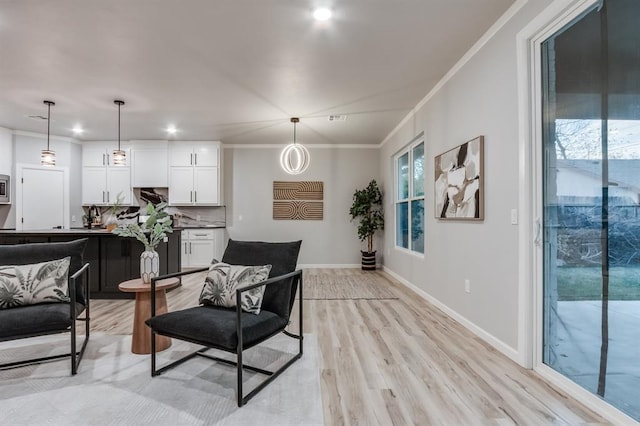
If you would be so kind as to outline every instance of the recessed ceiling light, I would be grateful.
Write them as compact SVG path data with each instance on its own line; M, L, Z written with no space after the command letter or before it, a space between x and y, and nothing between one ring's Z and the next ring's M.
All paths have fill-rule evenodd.
M76 135L81 135L83 132L84 134L84 129L79 125L75 125L72 129L72 132Z
M166 129L167 133L169 133L171 135L175 135L177 132L177 128L173 125L169 125Z
M332 11L330 9L324 8L319 8L315 10L314 9L313 16L317 21L326 21L330 19L332 15Z

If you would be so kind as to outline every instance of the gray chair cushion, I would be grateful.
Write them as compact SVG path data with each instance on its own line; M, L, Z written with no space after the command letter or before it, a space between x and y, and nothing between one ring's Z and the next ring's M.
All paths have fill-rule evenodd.
M153 330L161 334L185 339L204 345L223 349L234 352L237 346L236 310L212 306L200 306L179 311L171 312L151 318L145 321ZM242 312L242 328L243 348L247 348L284 329L287 325L288 321L271 312L262 310L258 315Z

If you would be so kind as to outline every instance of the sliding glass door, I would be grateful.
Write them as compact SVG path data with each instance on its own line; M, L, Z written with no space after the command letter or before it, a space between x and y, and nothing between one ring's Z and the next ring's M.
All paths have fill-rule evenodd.
M542 45L543 153L543 362L636 419L640 420L640 238L640 24L640 0L605 0L546 40Z

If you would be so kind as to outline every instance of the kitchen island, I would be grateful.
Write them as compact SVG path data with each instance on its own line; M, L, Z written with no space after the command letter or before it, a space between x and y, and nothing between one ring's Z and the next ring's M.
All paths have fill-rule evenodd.
M88 242L84 252L84 261L91 264L91 298L101 299L122 298L132 298L133 294L120 292L117 285L122 282L140 277L140 256L145 246L134 238L119 237L103 229L51 229L45 230L18 231L14 230L0 230L0 244L18 244L69 241L82 238L88 238ZM179 272L181 268L181 232L168 233L168 241L159 243L157 250L160 260L160 274Z

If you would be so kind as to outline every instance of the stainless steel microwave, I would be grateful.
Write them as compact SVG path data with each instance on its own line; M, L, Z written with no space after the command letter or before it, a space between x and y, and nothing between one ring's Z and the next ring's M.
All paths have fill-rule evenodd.
M0 203L9 203L10 201L10 178L8 175L4 175L0 174Z

